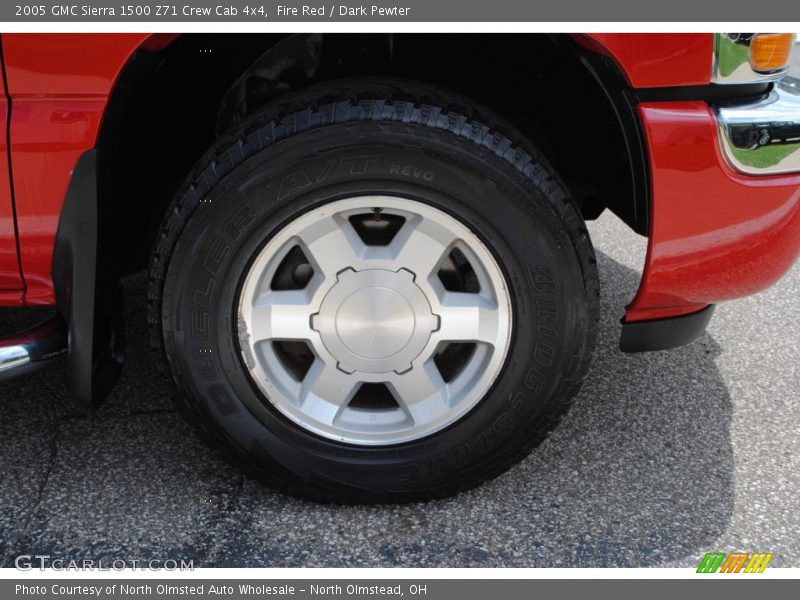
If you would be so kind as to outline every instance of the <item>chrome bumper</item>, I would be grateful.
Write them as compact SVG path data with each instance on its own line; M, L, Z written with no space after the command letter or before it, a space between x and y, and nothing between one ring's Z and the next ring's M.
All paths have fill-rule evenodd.
M734 106L720 107L716 109L720 143L723 153L731 166L743 173L754 175L800 172L800 79L787 77L775 85L769 95L753 103Z
M67 351L67 337L65 323L59 315L44 323L22 333L10 337L0 338L0 381L10 379L45 366Z

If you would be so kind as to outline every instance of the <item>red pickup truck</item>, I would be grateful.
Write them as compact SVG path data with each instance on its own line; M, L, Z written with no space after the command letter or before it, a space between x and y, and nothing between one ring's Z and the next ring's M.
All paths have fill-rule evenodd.
M690 342L703 332L716 303L763 290L786 272L800 253L800 81L788 75L795 41L793 34L337 35L2 34L2 139L0 167L0 306L55 306L55 317L31 330L0 339L0 379L10 378L68 357L73 400L88 411L102 401L123 367L123 276L148 269L151 343L164 360L186 414L230 459L279 489L330 502L382 502L441 497L494 477L524 457L554 427L583 382L595 341L600 283L586 222L608 209L649 242L640 287L621 320L621 351L667 350Z

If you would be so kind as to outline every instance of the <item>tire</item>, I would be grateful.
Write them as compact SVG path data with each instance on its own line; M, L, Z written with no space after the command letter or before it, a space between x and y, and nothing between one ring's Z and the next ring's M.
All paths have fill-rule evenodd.
M576 204L549 165L524 137L487 110L445 90L406 81L364 79L331 82L286 96L240 123L205 155L177 195L169 211L151 261L150 322L152 343L165 357L189 419L231 460L278 490L320 501L346 503L403 502L443 497L474 486L509 469L541 442L564 414L587 372L596 333L599 287L592 244ZM469 409L430 422L407 410L414 398L405 397L389 408L378 408L378 387L359 388L367 413L346 405L337 415L357 415L345 425L330 425L327 431L310 425L317 417L298 416L287 389L300 389L308 374L296 373L300 388L269 378L303 353L285 354L282 340L259 346L250 337L247 307L280 289L278 273L298 274L273 247L302 223L366 198L380 197L405 217L377 213L376 221L409 223L418 213L447 229L461 227L475 250L461 266L427 277L413 273L415 283L442 289L445 274L455 277L455 292L471 293L468 280L483 277L502 308L490 345L475 343L460 364L478 364L480 397L463 384L455 406L464 401ZM370 267L348 269L332 278L328 266L319 269L326 290L353 284L354 314L376 332L385 322L362 314L392 305L364 280ZM298 322L300 328L331 319L341 340L354 340L362 356L367 338L345 323L343 304ZM324 332L322 346L310 346L312 368L329 349L341 372L386 368L393 380L404 377L396 363L349 363L331 349ZM413 322L428 324L420 345L458 321L438 315L430 328L428 309ZM298 258L316 282L318 266L329 258ZM392 292L399 273L409 281L408 270L370 270L389 279ZM376 343L394 343L396 338L380 333ZM258 271L261 260L274 265L273 271ZM422 378L416 361L408 372ZM375 356L391 354L386 345ZM380 418L380 428L365 422ZM398 425L398 418L414 425Z

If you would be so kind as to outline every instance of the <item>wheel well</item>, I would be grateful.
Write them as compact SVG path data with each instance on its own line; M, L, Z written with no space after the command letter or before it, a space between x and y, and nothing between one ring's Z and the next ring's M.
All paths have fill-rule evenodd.
M315 34L301 35L183 34L160 52L137 51L126 65L110 98L98 144L99 246L105 269L120 269L122 274L143 268L171 196L203 153L214 143L216 135L266 101L305 84L352 76L391 76L438 84L482 103L524 132L542 151L577 198L585 218L594 218L608 207L639 233L646 233L648 201L643 149L636 119L625 99L622 78L607 61L579 49L568 36L533 34L471 35L467 34Z

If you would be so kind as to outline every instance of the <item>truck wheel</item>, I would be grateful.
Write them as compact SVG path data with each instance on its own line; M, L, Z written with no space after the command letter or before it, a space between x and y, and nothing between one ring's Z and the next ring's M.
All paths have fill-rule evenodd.
M234 460L278 489L319 500L349 503L410 501L453 494L504 472L540 442L564 412L586 373L596 333L598 282L592 246L579 211L554 172L522 136L484 109L458 96L421 84L375 79L335 82L289 95L252 116L218 142L200 162L170 208L151 266L151 323L154 343L162 349L192 420Z

